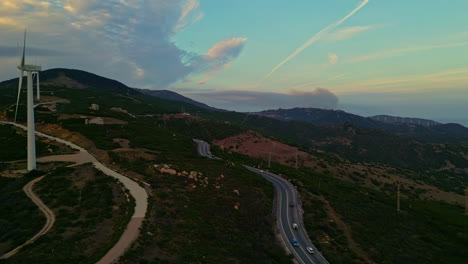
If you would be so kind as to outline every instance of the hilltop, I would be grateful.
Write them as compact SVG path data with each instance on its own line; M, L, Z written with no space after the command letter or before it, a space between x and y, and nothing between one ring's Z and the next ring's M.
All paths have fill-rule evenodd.
M172 91L166 90L159 90L139 89L135 89L138 91L145 94L160 98L169 100L178 101L189 103L198 107L211 110L223 111L227 111L226 110L220 109L215 108L189 98Z

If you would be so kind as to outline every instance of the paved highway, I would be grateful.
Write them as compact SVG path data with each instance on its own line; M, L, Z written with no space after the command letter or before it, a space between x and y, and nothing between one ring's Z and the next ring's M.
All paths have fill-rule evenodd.
M213 155L210 150L210 145L206 142L201 140L195 139L192 140L196 143L197 143L197 150L199 154L200 155L206 157L210 159L216 159L216 156Z
M294 186L288 181L278 175L251 167L244 166L251 171L261 175L269 181L272 182L276 190L276 199L277 205L276 212L277 224L282 238L286 246L299 263L328 263L322 255L311 242L308 237L304 227L302 218L299 213L297 204L298 198L297 192ZM210 151L209 144L201 140L193 139L193 141L197 143L197 150L200 155L209 158L215 158ZM291 241L294 237L298 241L299 245L298 247L293 246ZM306 249L306 247L312 247L316 253L311 254ZM293 229L292 223L296 223L298 225L298 229ZM294 207L290 207L290 204L294 204Z
M261 175L269 181L272 182L276 190L276 198L277 206L276 210L277 224L284 242L299 263L328 263L322 255L312 243L308 237L304 227L302 218L299 213L297 203L298 205L298 197L296 189L290 182L275 174L251 167L246 166L247 169ZM294 237L298 241L299 245L298 247L292 245L291 241ZM312 247L316 253L311 254L306 249L306 247ZM293 229L292 223L296 223L298 225L298 229ZM289 206L293 203L293 207Z

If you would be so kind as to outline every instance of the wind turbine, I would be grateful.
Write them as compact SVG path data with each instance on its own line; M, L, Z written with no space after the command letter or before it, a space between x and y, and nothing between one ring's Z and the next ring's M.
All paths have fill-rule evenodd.
M41 66L33 65L29 65L25 64L25 58L26 36L26 31L25 29L24 37L23 52L22 56L21 63L17 68L18 68L20 72L19 77L19 81L17 101L14 122L16 123L18 108L22 85L23 75L26 70L27 76L27 152L28 160L27 167L28 171L36 169L36 162L35 139L34 107L33 80L33 74L36 74L37 78L37 97L39 101L39 71L41 71Z

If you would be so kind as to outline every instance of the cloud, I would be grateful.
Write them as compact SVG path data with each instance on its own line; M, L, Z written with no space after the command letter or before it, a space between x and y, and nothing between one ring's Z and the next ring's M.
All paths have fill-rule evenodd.
M2 0L0 4L0 29L2 36L2 45L14 46L22 40L22 28L28 26L28 50L41 56L51 56L41 61L45 68L62 67L82 69L113 78L117 78L135 87L164 88L195 74L206 74L212 76L227 68L239 54L245 41L243 38L234 38L218 42L206 55L185 50L177 46L174 41L176 35L204 17L198 0L153 0L149 1L135 0L50 0L46 1L30 0ZM14 67L5 64L2 59L0 63L0 78L9 78L16 75ZM44 49L64 51L64 56L52 56ZM12 56L17 54L16 49Z
M328 56L328 63L329 65L333 65L337 63L339 59L339 58L336 54L332 53L329 53Z
M345 27L334 32L328 33L324 38L330 41L340 41L352 38L362 33L371 29L375 28L375 26L356 26L352 27Z
M200 20L205 16L202 12L198 12L199 2L196 0L188 0L183 4L182 8L182 12L176 24L174 31L178 32L183 30L193 24Z
M461 47L468 46L468 42L461 42L459 43L453 43L434 45L426 45L408 48L398 49L394 49L380 52L368 55L356 57L350 59L346 61L349 63L354 63L372 60L382 59L395 57L402 56L409 53L428 50L448 48L457 47Z
M448 87L451 88L462 87L465 89L468 82L468 68L463 68L459 69L455 69L439 72L393 78L375 79L362 82L348 83L342 85L328 86L335 91L340 91L340 94L357 94L365 92L382 93L398 91L400 93L407 93L413 91L418 91L421 93L427 92L432 89L435 88L439 89Z
M48 49L34 48L27 48L27 56L57 56L64 55L64 53L60 51ZM0 46L0 57L11 57L20 59L21 54L22 50L22 47L2 46Z
M14 20L14 19L6 17L0 17L0 25L4 26L8 26L12 27L21 28L22 26L23 25L19 23L19 21Z
M320 39L327 34L332 30L340 25L352 16L367 4L369 0L363 0L357 8L356 8L343 18L340 20L326 27L316 34L300 47L294 51L294 52L281 62L269 73L263 78L263 80L267 79L267 78L286 63L290 60L292 59L313 43Z
M338 97L328 90L326 89L318 88L312 91L289 90L285 93L264 92L250 91L241 91L237 90L213 92L195 93L187 94L189 97L215 107L239 111L258 111L270 109L302 107L311 107L328 109L332 109L336 108L338 101Z
M207 53L207 54L199 58L198 62L194 65L198 66L199 70L208 72L204 79L199 82L199 84L204 84L209 80L213 78L223 70L229 68L232 64L233 60L238 57L242 50L248 38L230 38L221 41L214 45Z

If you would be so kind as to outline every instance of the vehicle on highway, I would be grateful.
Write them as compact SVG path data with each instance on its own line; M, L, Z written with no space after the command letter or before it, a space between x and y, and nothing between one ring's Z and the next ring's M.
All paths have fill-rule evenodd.
M306 247L306 250L311 254L315 253L314 252L314 249L311 247Z
M294 207L295 206L294 203L291 202L289 205L290 207Z
M291 242L293 246L298 247L299 245L298 241L294 238L290 240L292 241Z
M298 225L296 223L292 223L292 228L297 230L298 229Z

